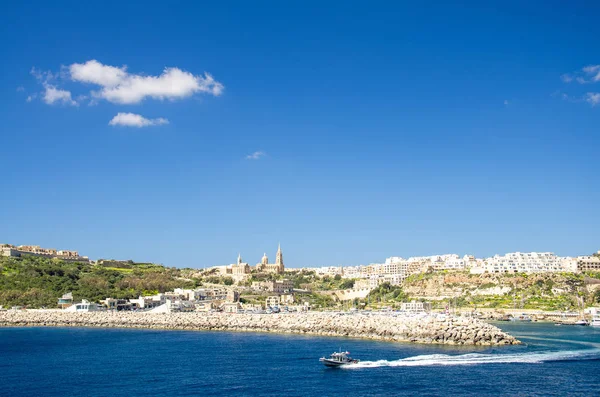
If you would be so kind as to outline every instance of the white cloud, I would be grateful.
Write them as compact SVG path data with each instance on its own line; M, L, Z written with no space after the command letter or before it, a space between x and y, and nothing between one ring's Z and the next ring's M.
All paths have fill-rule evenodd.
M148 119L138 114L130 113L123 113L119 112L111 121L110 119L109 125L114 126L118 126L137 127L139 128L149 126L154 126L167 124L170 122L166 119L162 118Z
M574 73L570 74L565 74L561 76L562 81L567 83L574 80L581 84L593 83L600 82L600 65L589 65Z
M254 153L250 154L245 157L248 160L257 160L267 155L266 154L266 153L262 151L255 151Z
M26 100L27 102L31 102L35 99L37 98L37 93L34 93L32 94L28 96L27 96Z
M593 106L600 105L600 93L594 93L590 92L586 94L585 98L586 102L587 102Z
M73 106L78 106L78 103L72 99L71 92L65 90L59 89L52 85L44 83L45 92L43 94L43 98L44 102L50 105L57 103L67 104Z
M87 83L91 83L106 87L113 87L118 85L127 77L126 66L120 68L111 66L104 65L95 60L91 60L83 64L73 64L68 67L69 72L72 80Z
M16 89L17 92L24 92L25 90L26 89L22 86L18 86Z
M73 64L68 67L73 81L96 84L102 88L98 91L91 92L94 97L104 99L110 102L122 104L133 104L138 103L148 97L162 100L166 99L173 100L188 97L198 92L210 94L217 96L223 92L224 86L207 73L202 76L197 76L177 68L165 68L162 74L158 76L148 76L137 74L130 74L126 71L126 67L116 67L102 64L94 59L82 64Z
M510 101L508 100L504 100L503 104L506 106L508 106L510 103Z
M564 74L561 76L561 80L566 83L573 81L573 77L569 74Z

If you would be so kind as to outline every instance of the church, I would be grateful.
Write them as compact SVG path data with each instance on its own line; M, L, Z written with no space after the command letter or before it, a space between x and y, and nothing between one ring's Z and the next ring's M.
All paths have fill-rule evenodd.
M234 264L230 265L231 270L231 274L235 276L244 276L251 273L251 271L250 266L242 261L241 254L239 254L238 257L237 264Z
M283 257L280 244L276 255L276 260L274 264L270 263L266 254L262 257L261 262L256 265L257 272L262 273L271 273L284 274L284 266Z

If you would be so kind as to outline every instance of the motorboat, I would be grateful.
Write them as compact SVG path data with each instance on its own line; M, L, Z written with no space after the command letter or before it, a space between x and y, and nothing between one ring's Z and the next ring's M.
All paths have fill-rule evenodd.
M328 358L323 357L318 360L326 366L331 367L338 367L343 365L356 364L361 360L351 358L349 355L351 353L347 352L343 352L335 352L331 354Z
M590 325L594 327L600 327L600 313L597 313L593 315L592 320Z
M581 320L577 320L574 324L575 325L583 326L587 326L589 325L588 321L584 319L579 319Z

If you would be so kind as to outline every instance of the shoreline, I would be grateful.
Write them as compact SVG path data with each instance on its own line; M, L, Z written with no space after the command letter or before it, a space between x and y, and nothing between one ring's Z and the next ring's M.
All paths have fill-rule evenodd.
M249 314L203 313L198 312L162 314L122 312L90 312L86 313L51 311L6 311L0 313L0 327L79 327L167 330L245 332L306 335L313 336L345 337L394 342L431 344L486 346L495 346L521 344L520 341L491 324L475 319L455 317L440 320L433 316L412 317L408 316L367 315L357 314L348 315L317 312L297 314Z

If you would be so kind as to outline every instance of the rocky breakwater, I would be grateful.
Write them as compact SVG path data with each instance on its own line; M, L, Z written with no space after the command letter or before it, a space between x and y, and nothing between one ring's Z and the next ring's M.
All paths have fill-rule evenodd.
M9 326L13 327L28 326L87 327L198 330L286 333L363 338L390 341L459 345L510 345L521 343L496 327L480 320L462 317L452 317L441 319L434 316L415 317L377 314L352 314L315 312L309 313L270 314L239 314L217 313L173 313L163 314L124 312L90 312L86 313L51 311L0 311L0 326Z

